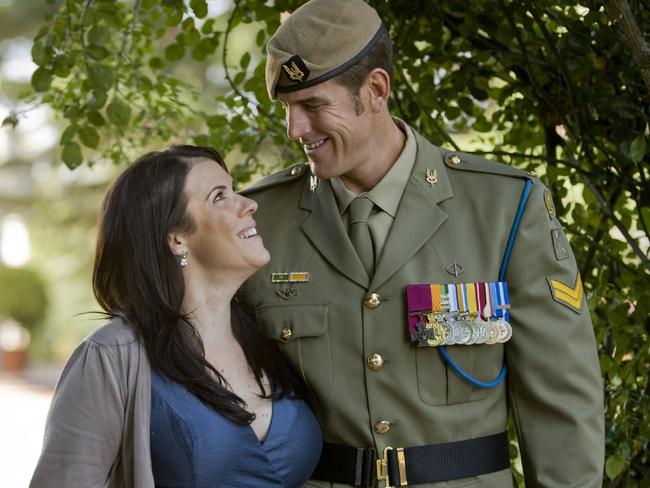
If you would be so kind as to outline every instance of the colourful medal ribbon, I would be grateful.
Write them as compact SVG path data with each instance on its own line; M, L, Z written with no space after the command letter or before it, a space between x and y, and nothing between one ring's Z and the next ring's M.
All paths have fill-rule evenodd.
M484 299L483 317L486 321L490 321L492 314L492 308L490 294L490 283L482 283L481 286Z
M467 299L465 291L465 284L455 284L456 289L458 302L459 313L466 313L468 309L467 304Z
M469 283L463 285L466 291L467 305L468 310L471 316L475 317L478 315L477 298L476 289L474 283Z
M449 284L447 288L448 288L449 302L449 313L458 313L459 309L458 304L457 287L453 284Z
M502 306L504 306L504 317L507 323L510 321L509 312L510 305L507 284L504 282L498 282L499 287L500 301Z
M435 284L430 285L431 299L431 305L432 303L431 311L435 313L436 312L442 312L441 302L442 296L441 289L441 285Z
M502 311L498 307L498 292L497 288L496 283L489 283L490 294L492 317L497 318L502 317Z
M449 312L450 308L449 287L447 284L442 284L440 285L441 289L441 311L445 313Z

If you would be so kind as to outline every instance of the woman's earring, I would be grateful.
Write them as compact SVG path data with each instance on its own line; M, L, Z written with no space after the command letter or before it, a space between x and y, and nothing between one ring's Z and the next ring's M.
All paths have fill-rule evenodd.
M187 252L184 252L180 257L180 267L184 268L185 267L188 265L188 261Z

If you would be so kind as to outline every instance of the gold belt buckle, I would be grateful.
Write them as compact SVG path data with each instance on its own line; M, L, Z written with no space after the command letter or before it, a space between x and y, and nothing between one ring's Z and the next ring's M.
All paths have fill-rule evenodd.
M388 446L384 449L382 458L376 460L377 480L385 482L385 488L396 488L396 485L390 485L390 481L388 471L388 462L387 457L388 451L394 450L392 447ZM399 486L407 486L408 484L406 473L404 448L396 448L397 453L398 467L400 478L400 482Z

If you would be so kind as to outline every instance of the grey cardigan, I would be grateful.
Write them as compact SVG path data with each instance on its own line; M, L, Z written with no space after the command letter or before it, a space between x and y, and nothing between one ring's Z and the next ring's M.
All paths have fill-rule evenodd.
M42 452L30 484L30 488L61 487L154 488L150 449L150 366L145 352L131 328L122 320L114 319L94 332L79 345L67 363L57 384L47 421Z

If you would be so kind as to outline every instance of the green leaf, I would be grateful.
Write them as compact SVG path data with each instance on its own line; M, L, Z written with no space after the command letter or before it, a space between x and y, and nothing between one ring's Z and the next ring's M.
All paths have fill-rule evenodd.
M205 35L212 33L212 32L214 28L214 23L215 23L214 19L208 19L203 25L201 28L201 32Z
M246 74L243 72L238 72L235 76L233 80L234 85L238 85L242 83L245 79Z
M110 53L106 48L102 46L101 47L93 46L92 46L87 48L87 52L90 57L96 60L101 60L106 58Z
M78 119L82 112L80 106L75 103L67 105L64 111L64 117L72 121Z
M40 92L44 92L50 89L52 79L52 75L49 71L42 67L39 67L33 74L31 80L31 84L35 91Z
M185 50L184 46L178 43L174 43L170 45L165 49L165 58L169 61L176 61L182 59L184 55Z
M650 225L650 208L646 207L645 207L641 209L641 215L644 220L646 225Z
M248 66L251 60L251 56L249 52L245 52L242 57L240 61L240 66L245 70Z
M208 8L206 0L190 0L190 6L196 17L200 18L204 18L208 13Z
M1 126L3 127L10 126L14 129L16 127L19 121L16 115L17 114L12 113L4 119Z
M48 62L47 49L42 41L36 41L33 45L31 51L31 55L33 60L36 65L40 66L44 66Z
M95 89L92 93L87 100L86 105L89 109L101 109L106 103L107 99L107 95L105 91Z
M638 163L644 158L646 150L646 139L644 134L639 134L632 142L630 146L630 157L634 163Z
M209 39L204 38L193 47L192 52L192 58L200 62L205 60L208 55L214 51L214 47L212 43Z
M608 457L606 461L605 467L605 471L608 477L612 480L616 478L620 474L624 471L626 464L625 460L621 455L615 454Z
M125 126L128 124L131 114L130 108L123 100L116 96L113 100L108 106L106 111L109 121L114 124L118 126Z
M106 121L103 116L99 111L94 110L87 112L87 118L89 122L96 126L100 127L105 125Z
M82 162L83 158L79 144L73 142L65 144L62 153L62 159L68 168L73 169L79 166Z
M74 137L77 133L79 127L75 124L70 124L64 131L61 136L60 140L60 144L63 145L68 144Z
M156 70L160 70L164 68L165 64L163 59L159 56L155 56L149 59L149 65L152 69Z
M171 5L170 8L166 9L167 17L165 21L165 25L169 27L173 27L179 25L183 18L184 10L182 1L175 1L171 2L164 2Z
M90 126L85 126L79 130L79 138L82 143L86 146L91 148L96 149L98 145L100 139L99 134L95 128Z
M444 112L448 120L453 120L459 117L461 113L460 109L459 108L454 106L449 106L451 107L446 108Z
M256 45L261 47L264 43L266 39L266 34L264 29L260 29L262 30L259 30L256 36Z
M102 64L96 63L88 66L88 76L94 88L98 91L107 91L112 85L115 79L113 70L109 66Z
M92 46L98 47L102 47L109 41L110 37L110 31L106 27L95 25L90 30L87 35L87 39L88 43Z

